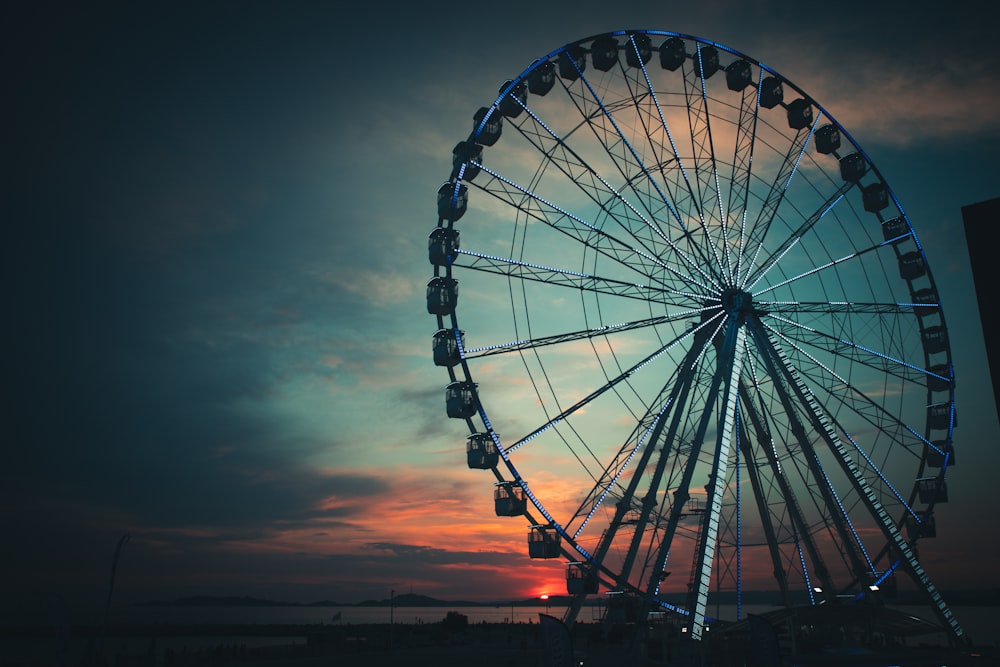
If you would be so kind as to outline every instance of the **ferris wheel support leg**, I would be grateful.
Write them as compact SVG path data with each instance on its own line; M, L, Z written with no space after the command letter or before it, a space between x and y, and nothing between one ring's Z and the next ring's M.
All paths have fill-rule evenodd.
M941 595L920 564L914 552L881 502L838 435L830 419L825 413L811 391L804 383L796 370L786 358L782 358L783 370L799 400L805 405L814 427L822 434L844 471L852 481L856 489L867 504L869 511L878 521L885 537L894 545L914 580L924 590L931 602L935 612L956 641L965 642L964 632ZM771 343L777 349L776 342L772 338Z
M722 360L728 367L728 374L722 401L723 409L721 427L718 432L709 491L710 504L706 514L703 535L698 554L693 608L690 635L693 640L701 640L704 628L705 614L718 533L723 493L735 427L739 380L741 374L745 335L745 327L734 321L728 334Z

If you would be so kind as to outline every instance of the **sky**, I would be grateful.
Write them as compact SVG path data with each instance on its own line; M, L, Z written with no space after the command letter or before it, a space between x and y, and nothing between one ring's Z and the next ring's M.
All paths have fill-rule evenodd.
M409 4L404 7L325 3L169 3L5 8L6 77L4 211L4 463L0 477L4 598L25 609L53 593L101 608L118 539L130 534L118 564L115 594L122 603L195 594L253 595L291 601L384 599L401 590L447 599L495 600L564 592L561 565L524 558L524 524L494 516L490 484L464 464L465 426L443 415L444 372L429 357L434 321L425 311L426 236L436 223L435 192L450 172L452 147L469 133L473 111L492 102L500 84L564 43L608 31L635 28L669 30L711 39L764 61L820 101L869 153L907 210L930 260L948 318L957 378L959 462L951 478L951 501L938 510L938 540L921 548L922 563L941 588L1000 587L994 559L1000 540L982 519L997 514L998 428L961 219L961 207L999 196L1000 64L987 27L968 0L923 13L902 2L798 6L778 2L604 3Z

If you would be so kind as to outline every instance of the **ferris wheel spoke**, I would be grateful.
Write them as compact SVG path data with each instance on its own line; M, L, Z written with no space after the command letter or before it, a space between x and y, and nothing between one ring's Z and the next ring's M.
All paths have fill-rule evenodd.
M681 342L694 336L711 324L713 320L707 320L695 328L684 332L680 334L667 344L660 347L657 350L607 382L529 433L505 449L504 453L509 454L522 446L556 424L582 409L593 401L619 384L627 380L643 368L672 349Z
M653 327L663 324L691 319L700 318L705 308L679 311L672 314L617 324L606 325L595 328L581 330L482 347L463 349L463 358L471 360L476 358L540 348L545 346L568 343Z
M787 339L794 339L829 354L872 369L881 373L899 378L906 381L923 385L930 381L950 383L950 378L923 366L911 363L894 355L884 352L835 334L828 333L781 316L770 314L772 318L782 325L780 330ZM779 327L768 327L777 332Z
M759 210L746 243L740 245L741 254L739 263L742 269L743 259L743 249L753 249L753 256L747 260L747 273L741 284L746 284L749 280L751 272L768 236L772 223L790 188L800 162L805 153L809 139L813 134L821 116L817 116L816 120L811 126L800 128L790 142L771 183L766 197ZM742 275L738 269L737 276Z
M856 394L866 406L876 410L881 409L877 404L855 387L851 385L835 374L826 367L787 338L772 330L789 349L795 349L802 353L803 357L843 382L847 391ZM889 417L880 421L873 419L856 405L847 405L851 411L872 424L883 435L897 431L902 427L907 428L905 424L899 423L895 416L890 413L883 411L883 416ZM905 505L906 501L902 497L892 486L892 484L868 455L863 455L869 462L869 466L860 466L872 473L872 478L880 478L883 484L888 487L900 502ZM844 396L836 394L827 389L828 397L827 405L834 406L839 403L849 404ZM850 524L850 519L845 512L844 517L862 551L864 548ZM843 507L841 499L836 497L836 491L830 485L831 495L839 507ZM802 376L805 372L800 368L796 370L797 375ZM896 437L892 437L892 442L901 446ZM870 568L874 570L866 553L865 557L869 562ZM825 473L821 476L828 482L828 478ZM857 447L857 443L851 438L852 443ZM788 359L782 355L782 359ZM846 434L846 430L840 429ZM822 382L818 384L823 387Z
M829 196L804 222L777 246L760 265L755 262L749 267L742 284L750 286L745 289L751 290L801 239L808 232L839 203L854 184L846 180L842 185Z
M769 326L763 325L772 335L778 338L791 349L796 350L816 371L812 378L819 387L823 387L830 402L842 404L881 432L890 437L904 449L909 449L900 439L903 434L913 437L923 445L934 446L915 428L906 422L898 415L888 410L871 396L846 378L837 373L784 334ZM806 373L804 369L800 368L798 373ZM902 434L895 437L895 433Z
M697 197L679 152L662 106L645 65L635 71L641 71L642 81L625 71L636 114L640 122L668 199L661 201L683 231L683 237L693 244L693 232L684 221L682 213L687 213L688 217L698 220L703 218L697 203ZM710 264L701 246L696 244L695 248L703 264ZM694 215L684 209L685 203L694 202ZM668 174L669 171L679 172L683 183L679 182ZM658 139L661 133L665 135L670 145L669 149ZM654 184L652 173L644 172L648 175L650 184ZM656 193L661 196L664 192L656 187ZM631 47L636 48L633 40ZM671 183L678 183L675 188Z
M760 69L756 88L746 87L742 90L740 109L730 181L729 199L727 208L728 216L723 222L724 238L729 284L738 284L746 241L746 231L754 149L756 144L758 115L760 111L760 90L765 70ZM732 263L728 231L732 223L728 219L735 216L739 218L736 253L737 257L735 268Z
M758 507L758 511L779 589L786 601L786 605L790 605L788 573L783 563L788 559L781 551L781 545L804 545L823 587L827 590L833 590L830 572L807 524L797 494L779 462L774 438L769 428L759 388L755 381L752 385L755 390L752 395L746 380L740 384L740 406L743 413L747 415L757 444L757 450L752 450L750 434L744 439L744 456L747 471ZM813 591L807 580L807 592L812 596ZM765 461L758 464L761 454ZM787 515L787 526L782 517Z
M655 276L667 266L643 252L638 252L634 245L607 232L596 225L547 200L527 187L514 181L487 167L481 166L482 171L492 177L487 183L476 186L521 213L528 219L539 222L565 235L583 247L588 247L649 280L655 280Z
M637 104L633 96L617 104L609 104L604 101L582 71L578 71L580 82L589 91L589 96L571 94L580 114L584 117L594 136L630 188L644 205L648 215L656 217L655 210L664 206L685 236L689 238L691 231L684 222L683 216L663 190L654 175L664 164L654 156L655 165L651 167L639 154L615 119L613 112L618 109L624 110ZM692 268L720 287L717 276L711 277L704 271L705 257L699 246L695 245L703 260L692 264ZM640 181L653 188L656 196L650 197L636 190L636 183ZM671 243L671 250L681 252L675 244ZM592 101L597 107L587 108ZM655 209L651 204L652 200L656 202ZM604 122L610 123L610 129Z
M532 109L518 100L534 123L532 131L523 123L516 125L519 132L539 153L546 155L549 163L553 165L593 203L598 205L604 213L626 232L650 254L658 256L678 256L683 267L701 274L705 280L711 281L711 277L661 229L656 221L660 218L657 211L646 204L644 214L603 176L575 151L565 138L558 135L536 115ZM639 197L640 201L647 202L647 198L636 189L636 180L648 180L650 175L644 170L625 180L628 188ZM659 204L671 210L671 216L680 222L679 216L671 209L669 200ZM626 172L619 167L619 172L624 176Z
M478 187L524 214L527 218L539 222L567 236L582 247L589 248L595 252L636 273L651 282L663 282L664 278L660 276L665 272L670 279L689 288L707 291L712 289L710 285L698 280L696 276L682 270L682 265L674 265L649 253L633 244L609 233L594 223L572 213L547 200L540 195L484 166L480 169L492 177L487 183Z
M877 480L880 485L888 490L890 495L895 498L904 515L916 520L920 518L910 499L904 498L903 494L898 490L887 472L836 419L830 419L850 443L860 458L865 461L865 465L859 466L871 476Z
M621 280L590 275L575 271L543 266L511 259L486 255L458 248L454 265L465 269L502 275L519 280L538 282L556 286L638 300L676 306L689 306L692 299L700 298L700 295L691 293L626 282ZM683 297L680 304L669 301L670 297Z
M747 356L747 368L749 372L740 385L740 406L752 426L760 454L750 451L750 437L745 438L747 472L752 484L756 478L756 498L768 548L779 588L790 606L789 576L794 571L801 571L804 587L811 601L816 602L806 557L813 564L812 571L827 592L834 590L831 574L804 513L797 493L789 480L786 467L779 461L778 440L772 432L771 423L777 424L781 417L781 405L774 406L775 397L764 390L755 367L753 354L748 343Z
M826 516L833 528L831 535L836 537L842 556L850 562L850 572L864 572L863 557L856 547L854 536L837 499L833 494L829 481L805 424L799 416L802 397L798 395L798 387L793 380L800 382L797 375L790 377L787 372L788 361L777 340L771 337L758 320L751 321L753 337L765 366L775 385L775 392L797 446L803 454L804 463L808 470L808 474L815 484L815 490L821 500L821 506L826 509ZM806 405L810 412L818 408L814 400ZM808 421L810 427L815 425Z
M857 250L849 254L836 259L831 260L794 276L767 286L758 291L753 293L754 298L809 277L837 268L841 264L855 260L869 253L880 250L886 246L885 242L870 247ZM779 256L771 266L774 267L781 258ZM758 278L758 282L766 273L766 272ZM749 289L753 288L757 281L753 284Z
M637 179L649 183L656 191L657 197L662 204L667 206L672 218L683 232L687 232L683 220L670 205L670 200L652 177L651 170L628 139L613 115L613 111L631 107L634 103L632 98L618 102L606 102L596 90L584 72L578 69L577 73L581 84L586 90L576 94L568 87L567 92L604 152L614 165L627 184L633 184ZM653 211L646 206L648 216L654 217ZM665 235L661 229L661 237ZM604 125L605 120L610 126ZM646 198L640 198L644 203Z
M568 529L580 518L573 536L577 538L584 530L595 513L609 497L618 499L615 519L611 521L612 531L616 530L624 521L636 489L638 477L647 466L662 423L669 415L677 400L679 393L683 388L683 378L679 376L679 369L685 365L681 364L664 386L617 453L567 524ZM642 454L632 477L633 483L626 489L619 488L624 473L629 470L632 460L641 450ZM687 356L691 355L690 349Z
M625 441L623 445L605 468L602 474L597 477L594 484L570 519L566 524L567 530L572 529L573 539L579 538L595 514L604 504L606 500L618 498L620 494L615 491L620 484L623 475L629 469L635 455L642 451L651 431L672 405L669 397L664 400L661 394L657 402L658 411L641 419Z
M846 529L850 547L841 546L841 551L858 556L864 561L861 566L866 568L865 572L874 577L877 573L876 567L844 503L832 481L830 475L816 455L815 468L819 474L816 483L822 486L823 493L833 500L834 505L829 508L830 514L837 517L837 523L842 524ZM855 574L860 574L861 570L855 570Z
M819 314L836 316L869 315L882 315L905 316L919 314L923 311L930 311L939 307L938 303L920 304L904 302L878 302L870 301L866 302L828 301L773 301L755 300L758 307L770 315L778 315L787 316L801 314Z
M687 104L692 153L693 186L691 194L692 217L697 219L702 231L705 246L710 250L720 276L724 276L724 264L718 250L719 241L713 235L711 227L719 229L719 236L723 235L726 220L712 131L709 94L704 73L707 66L703 61L703 50L701 44L697 44L692 67L684 66L684 90Z

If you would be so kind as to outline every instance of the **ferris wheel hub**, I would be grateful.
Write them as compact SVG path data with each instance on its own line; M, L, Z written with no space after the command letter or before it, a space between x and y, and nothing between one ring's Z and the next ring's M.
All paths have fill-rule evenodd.
M720 297L721 306L728 315L747 315L754 311L752 295L736 287L729 287L724 290Z

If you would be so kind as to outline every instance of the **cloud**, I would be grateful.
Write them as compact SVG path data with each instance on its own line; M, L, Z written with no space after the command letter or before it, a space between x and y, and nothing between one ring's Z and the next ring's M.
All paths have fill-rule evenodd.
M427 555L438 555L447 553L445 550L431 547L405 544L379 542L366 545L369 548L379 551L386 551L391 552L397 555L411 557L415 556L420 557Z
M370 304L379 307L397 306L415 300L418 292L422 295L424 285L414 285L412 278L406 274L388 268L382 271L365 266L343 266L324 262L322 266L314 266L307 270L307 275L315 280L318 285L328 285L345 297L349 297L350 306L356 307L362 304Z

